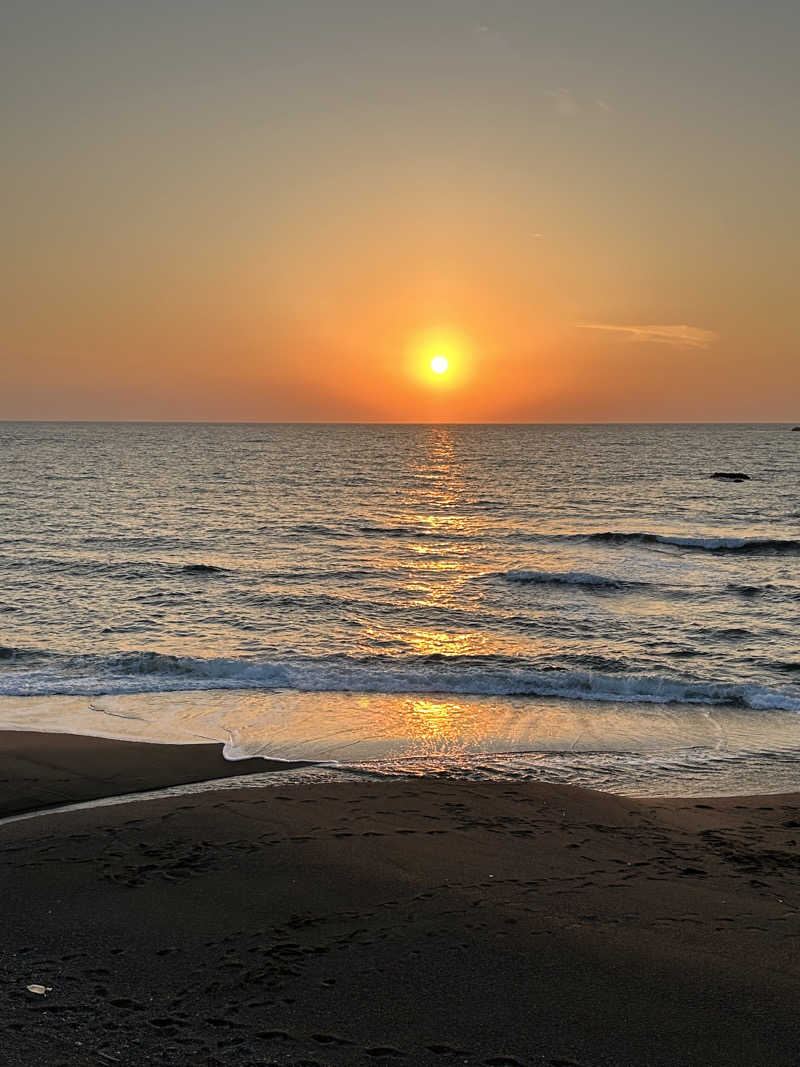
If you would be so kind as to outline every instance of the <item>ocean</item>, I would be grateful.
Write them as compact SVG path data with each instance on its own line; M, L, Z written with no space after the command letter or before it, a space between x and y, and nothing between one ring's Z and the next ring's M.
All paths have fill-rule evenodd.
M319 773L554 780L638 796L757 793L800 790L800 435L780 425L365 425L2 423L0 427L0 726L174 742L222 741L231 760L255 754L314 764ZM718 472L744 472L750 480L714 479Z

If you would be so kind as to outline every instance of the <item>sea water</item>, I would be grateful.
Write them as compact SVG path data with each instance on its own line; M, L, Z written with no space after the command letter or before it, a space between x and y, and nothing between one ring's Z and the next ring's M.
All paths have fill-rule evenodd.
M800 434L778 425L470 426L94 424L0 423L0 724L156 741L221 740L230 759L254 754L331 763L360 772L544 778L642 795L774 791L800 788ZM712 478L718 472L746 472L747 482Z

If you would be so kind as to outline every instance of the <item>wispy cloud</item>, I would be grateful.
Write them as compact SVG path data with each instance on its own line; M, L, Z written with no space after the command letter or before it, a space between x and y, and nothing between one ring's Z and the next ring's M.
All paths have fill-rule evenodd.
M544 95L551 99L556 112L563 117L572 117L578 114L581 109L571 90L567 88L560 88L546 90Z
M544 91L544 96L550 100L552 106L557 114L563 117L572 118L578 115L590 113L593 109L609 115L613 110L611 104L603 98L597 98L593 100L581 99L569 88L552 88Z
M625 335L632 342L658 343L687 348L702 349L709 349L719 337L714 331L684 324L676 325L623 325L592 323L575 324L580 328L614 332Z

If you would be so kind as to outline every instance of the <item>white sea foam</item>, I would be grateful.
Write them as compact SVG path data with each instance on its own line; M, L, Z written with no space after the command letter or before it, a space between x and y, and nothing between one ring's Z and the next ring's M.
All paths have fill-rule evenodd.
M727 552L744 554L781 553L800 553L800 540L792 538L710 536L691 536L671 535L649 532L607 531L563 535L565 540L584 540L616 544L633 543L666 545L712 552Z
M610 675L597 672L540 669L506 657L429 656L397 658L333 656L292 661L258 662L237 659L180 657L149 653L123 653L110 657L70 657L56 669L48 668L0 675L0 696L89 695L202 690L293 690L304 692L417 693L546 697L586 701L731 705L760 709L800 711L800 696L767 686L719 681L678 680L649 675Z

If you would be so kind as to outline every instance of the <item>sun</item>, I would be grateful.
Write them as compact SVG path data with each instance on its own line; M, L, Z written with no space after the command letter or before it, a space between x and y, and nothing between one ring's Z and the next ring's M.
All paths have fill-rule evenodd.
M407 342L406 358L409 377L429 395L433 393L444 395L464 388L471 378L472 346L467 337L457 328L447 325L441 325L423 329L411 335Z

